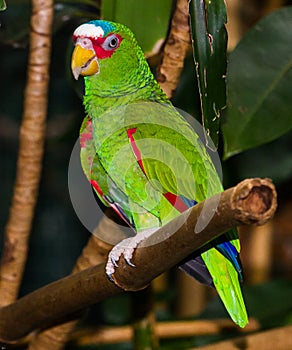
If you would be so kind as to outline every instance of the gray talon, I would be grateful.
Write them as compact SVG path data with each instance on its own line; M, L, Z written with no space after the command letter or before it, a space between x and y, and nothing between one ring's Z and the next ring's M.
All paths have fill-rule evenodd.
M113 258L111 258L111 260L112 264L116 267L118 267L118 265L115 259Z
M136 265L132 263L130 259L126 258L125 259L126 263L130 266L132 267L136 267Z
M131 261L133 254L139 243L151 235L156 231L156 227L155 229L140 231L135 237L127 238L119 243L113 248L109 254L108 259L106 266L106 272L108 279L112 282L114 282L113 273L114 275L115 270L118 266L118 262L121 256L123 256L127 264L132 267L137 267Z
M113 274L106 274L106 275L110 282L114 282L114 278L113 277L112 278Z

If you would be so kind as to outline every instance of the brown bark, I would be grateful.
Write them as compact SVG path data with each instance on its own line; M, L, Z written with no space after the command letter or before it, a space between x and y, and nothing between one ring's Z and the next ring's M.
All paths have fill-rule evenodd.
M191 253L232 227L247 224L262 224L272 217L276 209L276 190L269 179L248 179L240 183L235 187L227 190L202 202L191 208L157 231L155 235L150 237L136 250L132 261L136 266L135 268L128 266L122 257L114 276L116 285L108 280L105 274L105 264L101 264L57 281L31 293L20 299L13 304L0 309L0 340L5 342L16 340L39 328L45 328L68 317L92 304L119 293L122 289L136 291L144 288L156 277L178 263ZM195 231L196 225L204 208L213 208L216 202L216 209L208 224L199 232ZM152 242L155 237L165 238L158 242ZM170 231L175 233L169 236Z
M140 274L136 273L133 279L133 269L125 268L127 266L121 258L124 264L120 264L123 268L117 269L114 278L116 284L125 290L135 291L143 288L155 277L175 265L174 261L178 262L182 260L192 252L218 236L218 233L226 232L231 227L250 224L264 224L273 215L277 205L276 198L276 192L274 187L269 179L246 179L233 188L227 190L200 203L181 214L181 215L157 231L157 235L168 238L165 241L157 243L156 234L147 239L136 252L134 263L137 267L144 266ZM203 228L199 233L195 228L200 219L200 215L214 210L215 206L216 208L213 216L207 226ZM147 250L149 259L143 259L143 250ZM169 237L169 232L173 232L174 227L176 232Z
M245 240L242 243L242 247L241 256L244 263L244 269L246 277L245 280L248 284L260 284L265 282L269 280L271 276L270 276L273 266L273 247L274 243L273 240L275 236L275 226L274 219L262 226L248 227L243 227L239 232L239 234L244 234ZM244 229L248 231L246 235L244 233Z
M17 165L16 181L14 187L14 192L8 221L5 231L5 239L0 272L0 307L12 303L17 297L27 256L28 247L28 243L38 191L42 165L45 131L47 107L47 99L51 45L51 29L53 14L53 2L50 0L45 1L41 0L32 0L32 7L33 5L31 20L29 60L26 86L24 100L24 109L22 122L20 132L20 141Z
M160 66L158 68L156 78L162 88L169 98L171 98L177 87L184 64L184 60L189 49L191 49L191 45L189 24L188 1L186 0L177 0L175 10L172 18L170 30L163 50L163 54Z
M214 291L208 287L191 278L181 270L179 268L176 272L176 279L175 283L177 287L177 296L175 302L175 316L179 318L186 318L191 317L197 315L202 312L205 308L209 299Z

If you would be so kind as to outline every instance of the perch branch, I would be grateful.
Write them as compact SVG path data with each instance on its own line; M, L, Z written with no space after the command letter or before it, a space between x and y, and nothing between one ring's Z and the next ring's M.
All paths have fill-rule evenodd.
M171 99L177 87L184 64L184 60L189 49L191 49L191 45L189 23L188 1L184 0L177 0L175 9L172 17L170 30L163 50L161 63L157 69L156 80L170 99Z
M112 247L96 237L104 237L104 231L108 230L114 234L116 233L117 225L106 216L104 216L97 227L94 235L91 235L87 244L84 248L73 269L72 274L79 272L93 266L95 266L105 261L109 252ZM43 331L34 335L30 341L28 350L62 350L70 337L70 335L79 320L73 320L56 326Z
M157 276L177 264L190 254L232 227L247 224L262 224L272 217L276 208L276 190L269 179L247 179L237 185L194 206L157 231L154 235L145 240L135 252L133 262L136 266L135 268L128 266L123 258L121 258L114 276L115 284L110 282L106 276L104 263L64 278L37 290L25 296L13 304L0 309L0 338L2 342L14 341L26 335L33 330L48 327L67 318L72 317L88 306L125 290L137 291L144 288ZM196 230L197 224L205 213L213 210L214 214L202 230ZM159 242L153 240L154 236L161 238Z
M30 46L26 88L25 89L23 118L20 130L20 140L17 167L17 171L13 197L8 220L5 231L4 249L3 249L0 272L0 306L4 306L13 302L17 297L27 256L29 236L32 224L34 210L37 199L38 190L42 167L43 150L44 146L47 106L47 99L51 45L51 29L53 14L53 1L32 0L32 7L31 25L30 36Z

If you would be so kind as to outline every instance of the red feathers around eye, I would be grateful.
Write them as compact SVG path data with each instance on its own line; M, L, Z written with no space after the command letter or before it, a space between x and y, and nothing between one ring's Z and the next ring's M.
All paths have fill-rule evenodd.
M117 34L109 33L105 38L101 38L91 39L92 40L92 44L95 51L97 57L101 59L111 57L115 50L119 47L122 40L121 36Z
M91 41L92 45L97 57L98 58L102 59L111 57L112 55L115 51L120 45L121 41L123 40L121 36L118 34L111 33L104 37L99 37L95 38L91 37L79 36L73 35L73 40L75 44L78 38L83 38L88 39Z

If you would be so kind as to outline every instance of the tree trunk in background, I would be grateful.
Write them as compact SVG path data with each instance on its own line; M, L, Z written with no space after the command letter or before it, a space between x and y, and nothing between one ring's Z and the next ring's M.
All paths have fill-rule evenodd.
M51 31L53 15L53 0L32 0L32 11L30 27L30 45L26 87L24 97L24 106L23 117L20 132L20 140L17 167L16 181L14 187L14 192L8 221L5 232L5 238L0 271L0 306L4 306L13 302L17 297L27 257L29 236L31 230L35 206L37 199L42 166L46 121L48 98L48 92L49 72L51 48Z

